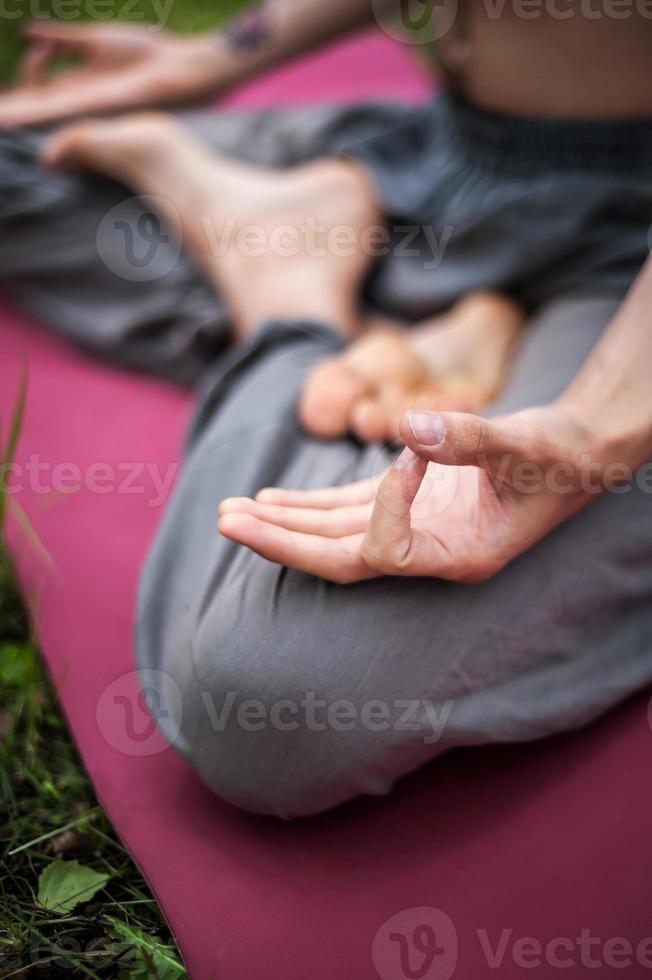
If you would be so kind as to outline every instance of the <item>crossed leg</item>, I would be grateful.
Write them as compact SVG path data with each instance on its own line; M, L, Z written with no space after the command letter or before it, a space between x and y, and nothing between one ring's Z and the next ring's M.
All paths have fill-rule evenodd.
M361 238L365 228L381 221L365 171L356 164L325 160L288 170L265 170L211 153L170 116L146 113L116 120L75 124L57 133L44 149L44 163L63 169L88 169L116 178L142 194L151 195L164 218L182 235L183 241L231 307L237 334L242 341L267 318L293 316L300 307L305 317L327 318L346 335L352 335L359 320L356 305L360 282L372 260L358 247L345 256L328 249L328 235L345 217L354 240Z
M312 319L332 323L347 339L363 334L344 354L319 364L306 381L299 408L302 425L316 436L331 437L352 431L365 441L395 438L399 417L408 406L478 411L499 392L524 315L516 303L491 293L471 295L447 313L412 329L367 316L358 308L362 285L373 259L363 245L366 233L382 222L371 178L362 166L349 160L319 160L288 170L265 170L214 154L168 115L143 114L110 121L79 123L61 130L46 146L44 160L54 168L98 170L153 198L166 219L180 232L189 249L230 304L239 338L244 341L261 323L273 317Z

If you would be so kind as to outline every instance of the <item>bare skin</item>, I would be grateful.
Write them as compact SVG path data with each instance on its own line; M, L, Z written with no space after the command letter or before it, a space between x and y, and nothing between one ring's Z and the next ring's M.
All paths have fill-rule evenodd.
M399 418L408 406L430 405L441 409L478 410L491 401L501 384L524 316L512 301L490 294L479 294L462 301L449 313L409 331L378 318L364 321L357 305L361 281L372 260L360 245L365 231L382 221L365 170L344 161L321 161L289 171L263 171L210 153L170 117L153 113L72 124L56 134L44 149L44 163L62 169L89 169L121 180L139 192L152 195L218 288L231 303L238 335L242 340L268 318L297 316L330 322L348 337L367 330L341 357L325 361L309 376L300 407L300 418L309 432L327 438L353 430L363 441L397 439ZM352 247L340 255L328 235L345 225L352 236Z
M635 3L614 6L607 0L547 0L541 3L516 0L478 2L474 0L444 0L450 11L455 6L456 14L439 47L452 84L473 104L498 112L540 116L613 119L652 116L652 93L651 76L652 20L649 9Z
M78 123L60 130L45 147L43 157L46 165L66 170L87 169L117 178L140 193L156 196L156 202L232 307L238 337L244 340L267 319L295 317L329 322L348 337L357 331L360 321L358 302L360 283L373 259L357 246L342 254L329 246L331 233L343 224L343 214L353 242L359 242L365 230L381 221L367 173L357 164L333 160L318 161L287 171L262 170L209 152L171 117L154 113L127 116L115 120Z
M261 491L255 500L235 497L221 502L219 529L224 536L248 546L267 559L343 584L385 575L430 576L461 582L477 582L489 578L590 500L579 491L580 475L576 459L591 447L590 428L558 406L546 406L490 422L471 414L410 411L401 420L400 434L407 447L384 476L344 486L309 492L271 488ZM551 491L544 477L548 467L561 464L569 469L571 492L562 495ZM537 466L543 474L539 493L521 489L518 477L519 465ZM415 420L428 432L420 436ZM438 464L429 470L429 460Z
M320 0L271 0L267 5L253 5L254 19L248 10L237 15L222 31L184 37L150 26L121 22L77 24L64 21L36 19L25 28L26 52L16 88L0 96L0 127L38 125L75 116L191 102L222 93L236 85L331 38L373 22L375 13L370 0L331 0L327 6ZM52 74L52 66L61 55L73 62L65 71Z
M184 38L136 24L105 23L81 24L35 21L26 28L27 51L17 87L0 96L0 127L37 125L78 115L189 102L221 93L320 44L381 19L394 29L402 21L408 32L416 27L400 0L306 0L268 0L239 15L221 31ZM649 50L652 44L652 20L646 0L504 0L438 0L429 11L416 4L416 20L420 22L420 38L429 32L438 39L438 52L450 84L475 104L506 113L593 118L621 118L652 115ZM52 63L60 54L76 60L64 73L51 74Z
M495 400L508 370L512 353L525 319L524 311L513 301L494 293L475 293L466 297L445 314L410 328L377 317L368 319L366 332L352 343L341 356L322 361L308 376L299 406L300 419L307 430L320 437L331 438L352 432L365 442L399 440L399 419L408 408L428 407L446 411L479 411Z

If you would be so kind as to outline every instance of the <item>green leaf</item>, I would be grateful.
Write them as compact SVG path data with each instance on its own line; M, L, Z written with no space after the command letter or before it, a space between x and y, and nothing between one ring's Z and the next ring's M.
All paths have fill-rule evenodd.
M45 908L60 914L68 914L79 904L89 901L109 881L109 876L82 865L77 861L53 861L39 875L38 904Z
M115 945L114 951L129 957L129 977L135 980L155 977L159 980L180 980L187 977L187 972L177 956L174 949L157 938L136 927L111 917L114 934L123 941Z

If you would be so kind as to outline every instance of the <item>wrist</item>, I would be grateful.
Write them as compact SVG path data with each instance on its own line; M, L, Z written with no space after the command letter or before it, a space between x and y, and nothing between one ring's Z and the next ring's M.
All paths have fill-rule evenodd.
M177 50L175 60L184 76L183 81L186 87L191 83L198 94L220 94L242 79L244 74L234 55L218 32L187 37L176 38Z
M619 471L626 480L628 473L635 473L639 467L652 458L652 425L642 412L633 407L625 411L621 410L617 399L598 404L571 389L555 401L555 406L569 420L572 430L577 433L578 458L588 461L593 468L599 470L609 483Z

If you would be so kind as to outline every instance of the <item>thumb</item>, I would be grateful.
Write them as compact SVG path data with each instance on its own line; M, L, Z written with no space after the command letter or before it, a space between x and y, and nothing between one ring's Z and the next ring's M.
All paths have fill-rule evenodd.
M427 460L446 465L475 466L506 479L516 464L537 460L541 455L538 435L532 425L524 420L510 419L489 420L473 414L454 412L409 411L403 415L399 426L401 436L412 451Z
M366 565L379 573L392 574L399 570L409 557L412 540L410 513L411 507L427 470L428 462L406 448L385 475L377 491L371 517L361 547L361 556Z

